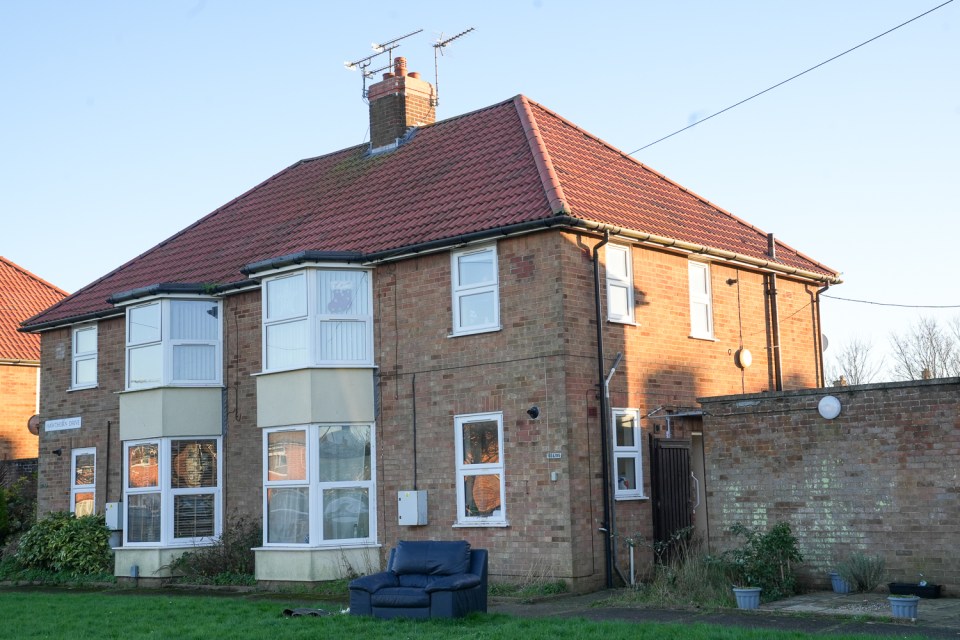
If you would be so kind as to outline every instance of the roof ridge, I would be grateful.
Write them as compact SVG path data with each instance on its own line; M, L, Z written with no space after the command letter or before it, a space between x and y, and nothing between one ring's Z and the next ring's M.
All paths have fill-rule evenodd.
M710 207L760 235L767 236L768 233L729 211L649 166L601 138L593 134L540 103L524 98L531 104L536 106L568 126L573 128L583 135L595 141L661 179L693 197ZM813 259L775 237L776 244L804 259L832 273L837 273L836 269L829 267L818 261Z
M6 264L10 267L18 271L29 278L60 294L65 297L69 295L68 292L40 277L16 263L0 255L0 261Z
M571 210L564 193L562 185L554 170L552 159L539 131L535 116L532 111L528 100L524 95L520 94L513 98L524 132L532 154L553 215L571 215Z

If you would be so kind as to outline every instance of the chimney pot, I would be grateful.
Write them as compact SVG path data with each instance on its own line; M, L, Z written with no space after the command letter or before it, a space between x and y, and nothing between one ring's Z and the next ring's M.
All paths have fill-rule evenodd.
M395 59L394 64L394 74L398 77L403 77L407 75L407 66L405 57L400 56Z
M419 72L411 72L408 74L410 78L419 79L421 76Z

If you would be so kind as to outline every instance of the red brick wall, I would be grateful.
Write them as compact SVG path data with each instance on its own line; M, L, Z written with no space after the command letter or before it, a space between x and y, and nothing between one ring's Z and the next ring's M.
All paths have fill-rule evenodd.
M24 459L37 457L39 439L27 430L27 420L37 412L37 366L23 365L0 365L0 460Z
M957 464L960 454L960 378L816 389L778 394L704 399L708 505L711 539L716 549L731 544L725 530L736 521L768 527L782 520L790 523L807 560L802 572L807 581L825 586L834 563L854 551L885 557L890 579L916 582L920 572L931 582L954 585L960 582L960 559L956 551L960 497ZM820 417L816 405L825 394L839 398L842 411L834 421Z

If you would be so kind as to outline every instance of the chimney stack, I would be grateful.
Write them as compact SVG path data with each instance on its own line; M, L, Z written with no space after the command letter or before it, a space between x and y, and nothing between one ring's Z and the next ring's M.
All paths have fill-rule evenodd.
M434 86L420 78L418 72L407 73L406 59L398 56L394 61L393 72L384 74L382 81L370 86L367 95L369 106L371 148L375 149L396 143L397 139L402 138L410 127L426 125L435 123Z

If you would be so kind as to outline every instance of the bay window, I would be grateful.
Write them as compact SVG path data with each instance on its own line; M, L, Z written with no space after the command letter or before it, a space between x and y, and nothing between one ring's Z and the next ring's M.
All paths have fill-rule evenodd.
M370 271L357 269L308 269L264 279L263 288L263 359L265 371L276 371L315 366L369 366L373 364L372 295Z
M131 390L171 385L194 386L206 386L219 384L221 379L221 342L220 303L212 300L178 299L161 299L127 308L126 359L126 389Z
M373 424L350 424L346 425L313 425L267 429L264 433L264 482L265 544L315 546L373 542L375 537L375 480L374 476L375 442Z
M502 456L503 428L502 413L494 413L459 415L455 417L455 424L457 488L457 524L463 526L506 526L504 471L504 465Z
M221 534L221 466L219 460L220 438L188 438L182 439L162 438L125 443L125 458L124 491L126 502L126 525L124 529L124 544L160 546L187 545L210 541Z

